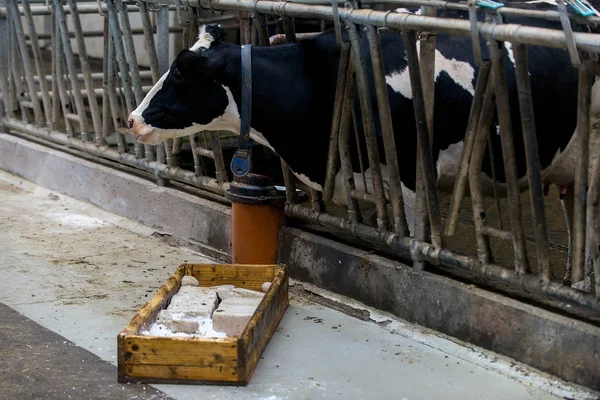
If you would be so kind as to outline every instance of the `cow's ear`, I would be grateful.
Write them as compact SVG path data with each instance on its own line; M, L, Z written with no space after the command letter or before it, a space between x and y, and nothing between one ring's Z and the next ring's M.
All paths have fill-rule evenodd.
M227 35L227 33L223 27L219 24L213 24L211 25L207 25L205 29L214 39L213 44L218 44L222 41L224 40Z
M219 64L210 57L185 49L180 52L174 64L177 69L177 71L183 78L191 80L198 79L209 76L209 77L213 78L217 75L219 68Z

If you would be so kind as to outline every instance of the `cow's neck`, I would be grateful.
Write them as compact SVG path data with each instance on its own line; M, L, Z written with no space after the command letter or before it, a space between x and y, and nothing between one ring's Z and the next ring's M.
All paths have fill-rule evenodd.
M315 56L316 48L309 43L298 43L273 47L253 47L253 85L252 120L251 124L254 133L261 135L270 147L274 149L290 166L297 175L304 175L311 181L319 185L323 184L333 100L333 92L328 82L335 84L335 76L328 76L330 71L314 68L312 64L321 58ZM228 87L240 111L241 103L241 55L237 50L229 61L224 85Z

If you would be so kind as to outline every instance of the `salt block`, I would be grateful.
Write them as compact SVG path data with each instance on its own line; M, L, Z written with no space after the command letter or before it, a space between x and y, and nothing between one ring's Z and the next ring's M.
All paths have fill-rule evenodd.
M197 279L192 276L187 276L187 275L183 277L181 282L182 286L199 286L199 283Z
M213 328L217 331L225 332L229 336L239 336L241 335L262 299L257 297L231 297L231 298L223 300L213 314Z
M193 334L197 332L199 328L199 323L198 321L182 319L174 319L172 313L168 310L161 310L159 314L156 322L164 325L170 330L174 332L181 332L189 334Z
M217 293L215 289L211 288L188 286L182 286L176 295L174 295L167 309L172 313L182 313L187 317L198 317L209 318L212 314L218 304Z
M233 297L233 289L236 287L233 285L221 285L217 286L211 287L216 290L218 298L222 301L228 298Z
M266 293L269 289L271 285L271 282L264 282L261 286L261 290Z
M258 292L253 290L242 288L236 288L232 289L234 297L248 297L261 298L261 300L264 296L264 293Z

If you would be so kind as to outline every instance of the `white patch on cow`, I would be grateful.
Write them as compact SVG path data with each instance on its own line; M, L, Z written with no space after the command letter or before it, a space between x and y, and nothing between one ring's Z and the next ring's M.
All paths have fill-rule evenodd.
M435 78L436 82L441 72L446 72L454 82L474 96L474 91L473 83L475 71L473 67L470 63L444 57L440 51L436 49L435 54ZM386 82L393 90L407 98L412 100L412 91L410 85L410 81L408 67L406 67L401 71L394 72L386 76Z
M515 65L515 60L511 42L504 42L504 45L507 51L509 59L510 59L513 65Z
M500 127L497 123L495 126L496 130L496 133L499 137L500 135Z
M399 13L405 13L419 15L421 14L421 10L419 9L413 12L406 8L397 8L395 11Z
M557 5L556 1L552 0L534 0L525 2L527 4L547 4L555 6L557 6Z
M206 31L206 26L204 25L200 27L197 41L194 44L189 50L196 52L198 52L202 49L208 49L214 41L215 39L210 33Z

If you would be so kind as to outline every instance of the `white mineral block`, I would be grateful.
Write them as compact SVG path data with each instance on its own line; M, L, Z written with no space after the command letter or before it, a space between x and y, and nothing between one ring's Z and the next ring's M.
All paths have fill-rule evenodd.
M242 288L235 288L234 287L233 292L234 297L246 297L261 298L261 300L264 296L264 293L248 289Z
M213 289L215 289L218 297L221 301L227 299L231 297L233 297L233 289L236 287L233 285L221 285L217 286L214 286Z
M199 286L199 283L197 279L192 276L184 276L181 282L182 286Z
M173 332L180 332L190 334L194 334L198 331L199 327L199 322L194 320L184 319L178 319L174 318L173 314L168 310L161 310L159 314L156 322L164 325Z
M271 285L271 282L264 282L261 286L262 291L266 293L269 289Z
M262 298L254 297L232 297L222 301L219 306L215 311L213 315L213 328L217 331L225 332L229 336L240 336L244 330L260 302Z
M200 317L209 318L218 304L217 293L215 289L211 288L188 286L182 286L176 295L172 299L167 309L173 313L182 313L187 317Z

